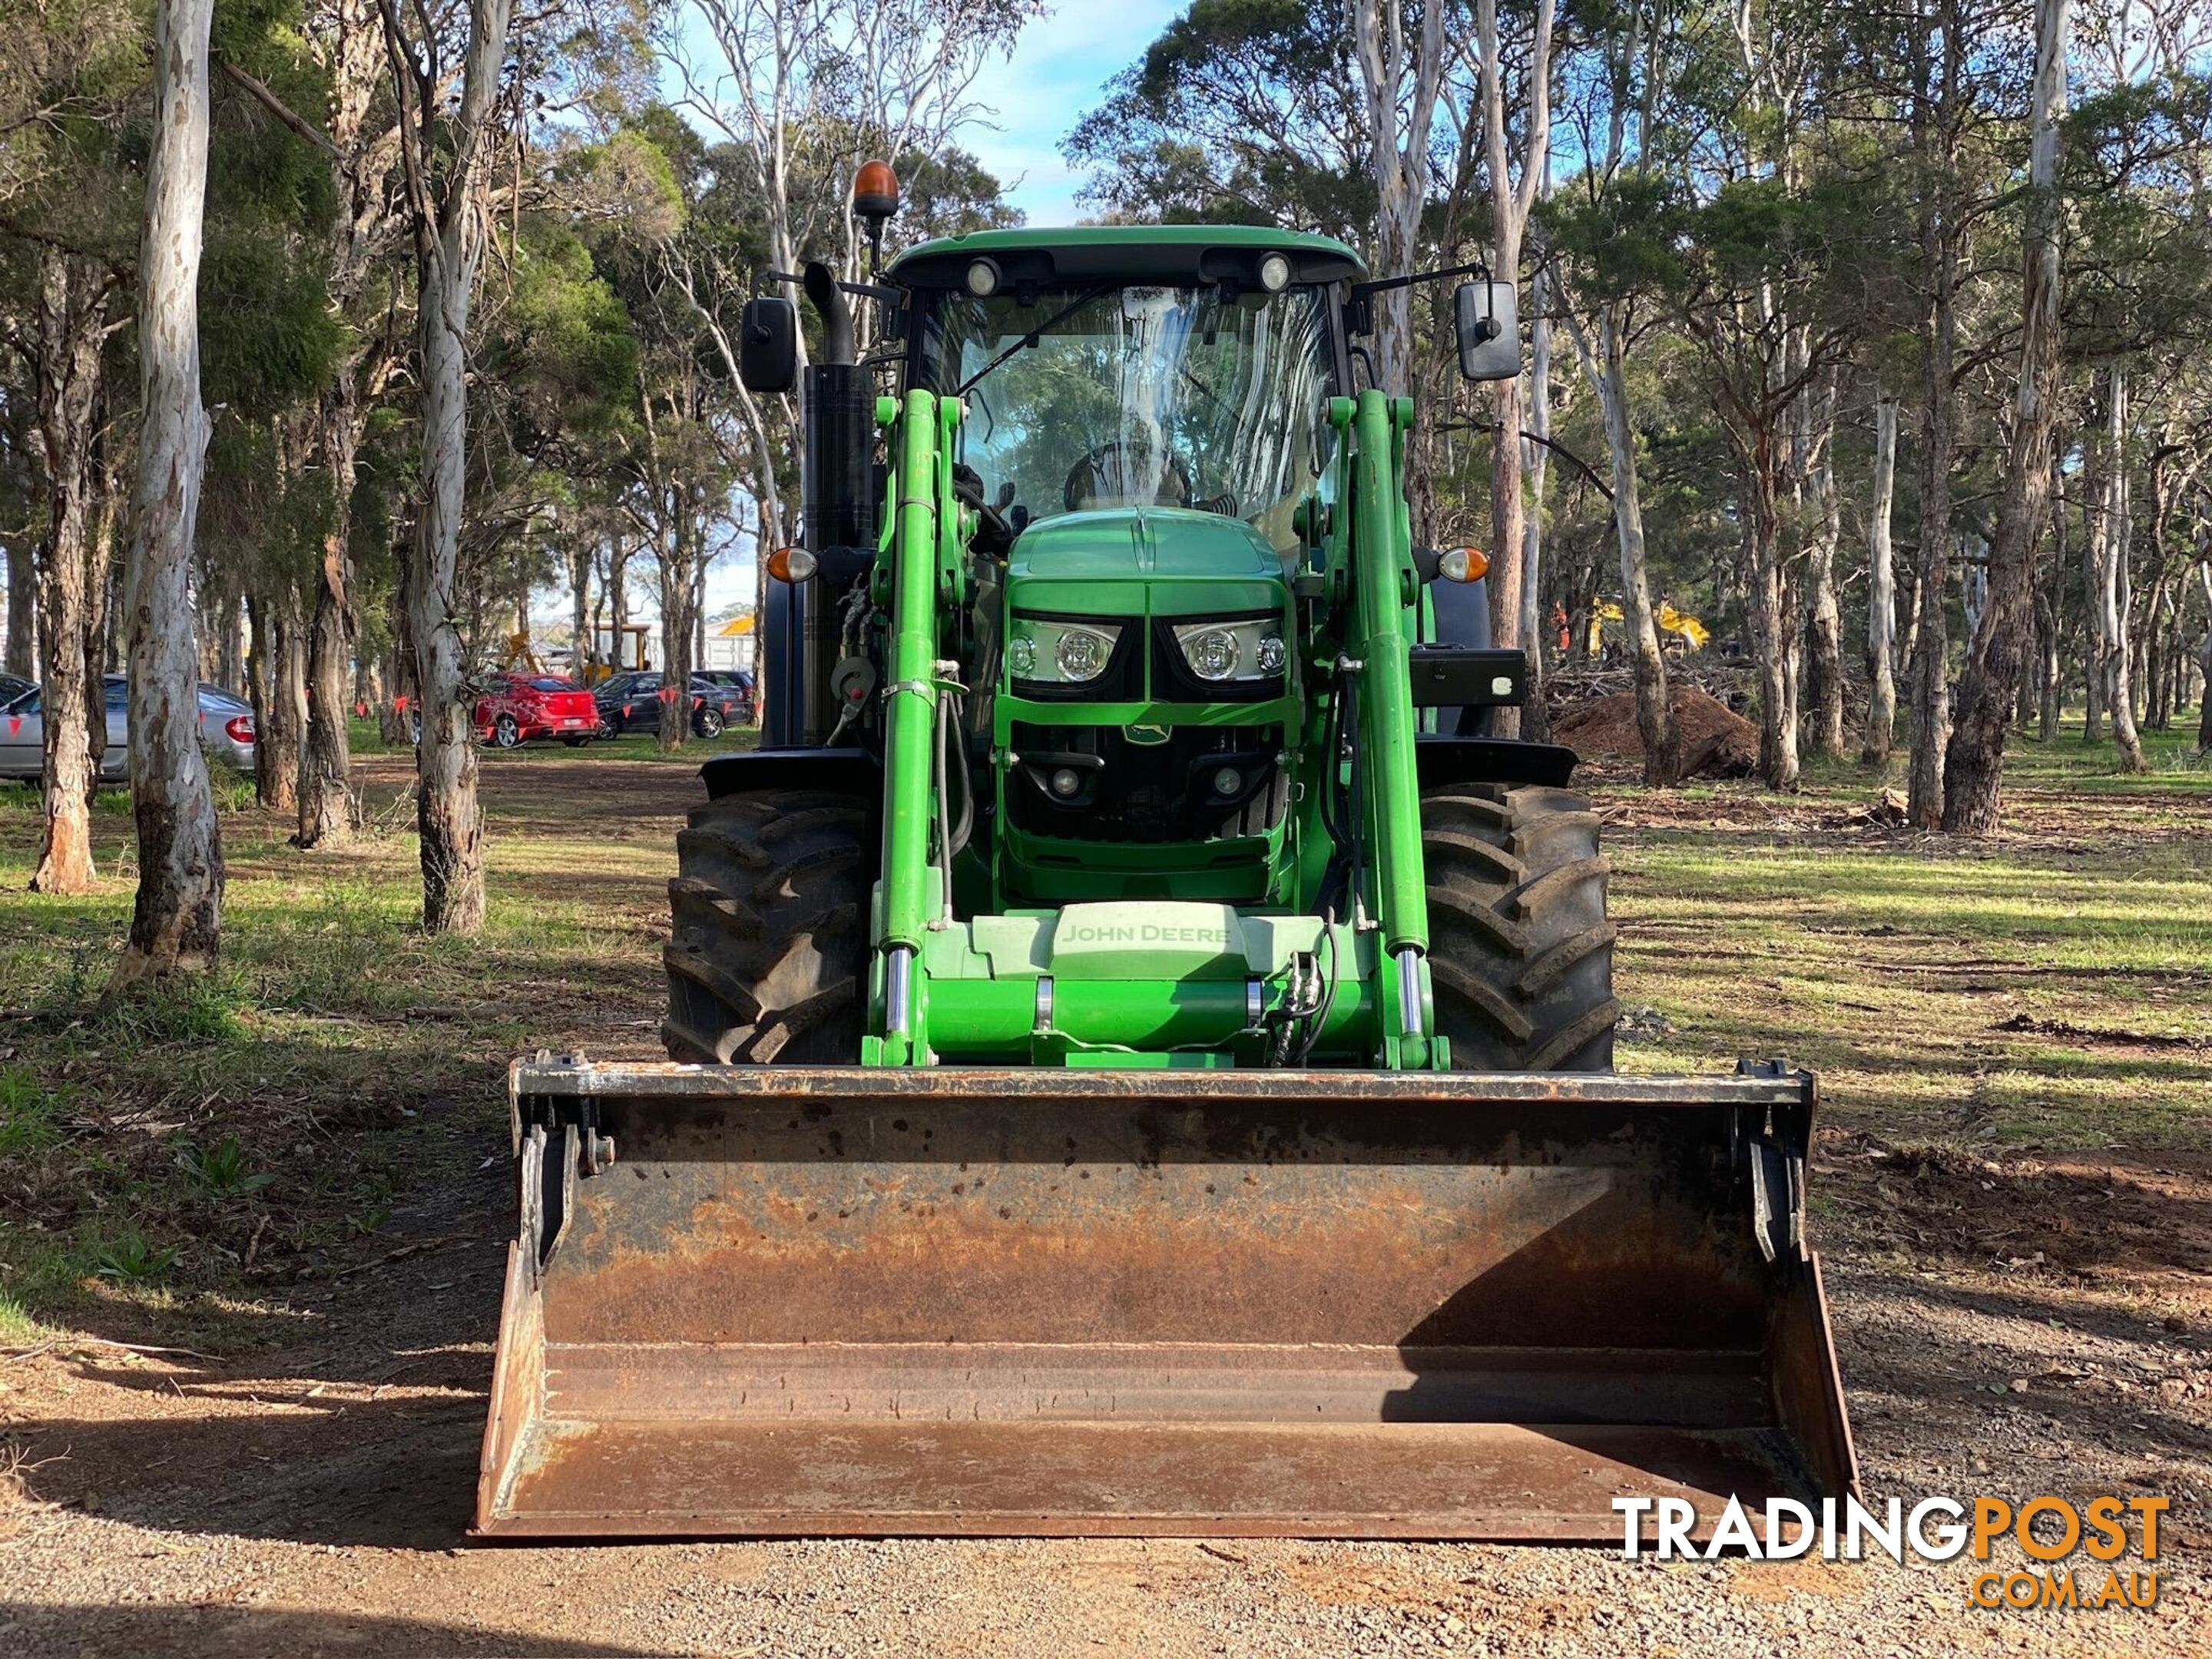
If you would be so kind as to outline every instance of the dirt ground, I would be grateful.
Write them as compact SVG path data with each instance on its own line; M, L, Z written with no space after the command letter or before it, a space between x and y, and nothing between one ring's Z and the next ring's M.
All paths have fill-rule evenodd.
M503 1103L488 1074L483 1097L420 1103L469 1175L408 1198L361 1259L268 1291L249 1310L284 1334L249 1360L212 1360L71 1340L0 1361L0 1435L21 1461L0 1497L0 1655L1641 1655L2212 1653L2212 1160L2192 1151L1968 1152L1900 1145L1844 1113L1819 1148L1820 1239L1869 1497L2160 1494L2171 1498L2152 1609L1970 1609L1971 1560L1901 1569L1882 1563L1626 1562L1609 1549L1229 1541L791 1541L586 1548L473 1547L465 1539L510 1213ZM696 785L684 768L556 761L492 773L495 811L522 823L580 787L621 793L623 842L664 844ZM630 1006L628 979L602 1001L555 1005L541 1041L610 1056L653 1053L652 1007ZM603 878L641 962L654 956L655 876L622 868ZM2155 1035L2118 1036L2120 1056L2178 1058ZM1608 807L1616 842L1667 825ZM385 761L369 764L372 788L397 776ZM2183 1036L2179 1060L2212 1060Z

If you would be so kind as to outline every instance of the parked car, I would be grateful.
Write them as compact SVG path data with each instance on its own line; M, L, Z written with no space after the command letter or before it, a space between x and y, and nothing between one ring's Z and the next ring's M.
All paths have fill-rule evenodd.
M36 682L13 674L0 672L0 709L5 708L36 687Z
M709 682L735 694L735 706L738 712L731 717L735 722L750 725L756 720L756 679L751 671L738 669L697 671L694 680Z
M600 720L608 735L658 732L662 712L668 701L662 696L665 676L657 670L613 675L593 689ZM706 738L719 737L729 724L749 717L750 700L731 687L722 686L695 673L690 684L690 725L695 734Z
M579 747L598 734L601 716L592 695L566 678L547 675L499 675L488 678L474 704L473 722L479 740L501 748L512 748L532 739L557 737L568 746Z
M251 705L222 688L204 683L198 689L198 725L204 750L243 772L254 769L256 733ZM35 685L0 707L0 778L35 779L42 773L44 725L42 690ZM120 785L127 780L128 720L126 681L118 674L103 678L106 738L100 774L101 783Z

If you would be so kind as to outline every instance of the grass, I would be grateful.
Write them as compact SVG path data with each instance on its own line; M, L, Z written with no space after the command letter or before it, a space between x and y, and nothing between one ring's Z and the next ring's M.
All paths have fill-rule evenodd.
M179 993L102 1005L102 993L130 912L128 802L105 796L94 824L101 890L78 900L27 894L40 816L28 791L0 792L0 1346L21 1346L58 1328L223 1352L282 1342L296 1328L286 1288L374 1258L410 1226L506 1227L501 1161L506 1146L503 1066L514 1052L581 1042L596 1053L651 1054L662 994L658 958L674 833L703 744L664 763L649 738L568 750L552 744L482 756L490 894L486 930L474 940L423 937L414 837L386 830L341 854L302 854L285 842L290 826L228 798L223 827L229 871L222 971ZM1616 775L1595 779L1613 863L1626 1069L1717 1071L1741 1054L1785 1054L1821 1073L1830 1124L1898 1144L2201 1155L2212 1142L2212 778L2183 734L2145 734L2155 769L2133 776L2074 736L2017 750L2007 772L2014 813L2004 836L1956 842L1853 822L1887 780L1847 764L1816 764L1792 798L1731 782L1650 795ZM383 820L411 771L362 725L364 798Z
M2145 733L2150 774L2124 773L2106 747L2086 747L2074 731L2051 745L2021 744L2008 761L2008 832L1982 842L1872 830L1848 821L1884 781L1844 764L1810 769L1804 793L1786 801L1735 784L1680 792L1658 817L1658 804L1637 788L1620 791L1631 825L1612 838L1621 991L1672 1030L1629 1048L1625 1063L1644 1071L1698 1066L1731 1051L1786 1054L1820 1073L1832 1122L1893 1140L2082 1151L2205 1149L2212 1137L2212 775L2197 759L2191 733ZM1700 827L1701 813L1731 827Z
M250 809L224 813L228 884L222 971L175 993L101 1000L132 901L129 881L106 878L94 895L65 900L27 893L41 818L0 799L0 1345L19 1346L56 1324L215 1349L281 1340L290 1321L254 1310L285 1284L325 1275L379 1248L375 1236L410 1208L451 1200L457 1188L505 1213L504 1186L466 1184L486 1156L505 1150L504 1065L512 1054L605 1024L650 1019L659 992L658 947L652 939L687 780L672 770L657 805L580 779L574 756L558 749L485 756L490 901L486 931L476 939L426 938L420 931L417 851L412 834L385 833L338 854L303 854L287 844L289 824ZM95 854L103 878L122 868L131 832L127 811L95 816ZM380 813L406 781L400 764L365 763L367 804ZM648 744L633 741L608 758L646 759Z

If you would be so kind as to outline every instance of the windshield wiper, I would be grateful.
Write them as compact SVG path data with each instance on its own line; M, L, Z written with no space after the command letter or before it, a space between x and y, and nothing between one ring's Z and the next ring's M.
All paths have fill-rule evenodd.
M953 397L963 397L985 377L1022 349L1036 346L1042 336L1075 312L1118 289L1120 283L1107 283L1082 294L1017 340L954 390Z

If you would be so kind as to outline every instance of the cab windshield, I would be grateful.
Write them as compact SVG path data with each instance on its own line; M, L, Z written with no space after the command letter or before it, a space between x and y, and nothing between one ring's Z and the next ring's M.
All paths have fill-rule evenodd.
M931 319L927 344L931 389L946 394L970 383L960 459L981 476L985 499L1030 520L1091 508L1163 505L1219 513L1250 522L1286 556L1299 544L1292 518L1298 502L1316 489L1328 453L1327 401L1334 388L1322 295L1312 287L1244 294L1229 301L1212 285L1042 289L1026 305L1014 295L943 295Z

